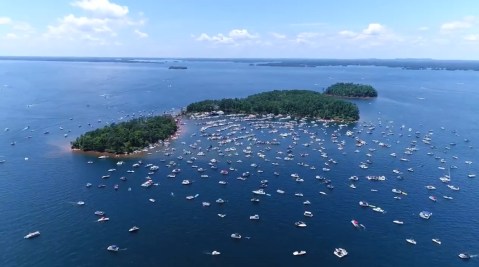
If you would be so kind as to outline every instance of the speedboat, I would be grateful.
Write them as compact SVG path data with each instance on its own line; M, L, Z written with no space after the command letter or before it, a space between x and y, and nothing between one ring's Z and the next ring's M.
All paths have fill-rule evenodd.
M280 194L284 194L286 192L284 190L278 189L276 192Z
M155 199L151 198L148 200L153 203L156 201Z
M258 214L256 214L248 217L250 218L248 219L253 220L259 220L260 218Z
M452 185L447 185L451 190L458 191L460 190L460 188Z
M216 203L222 204L226 202L222 199L220 198L216 200Z
M306 227L307 226L304 222L300 221L296 222L295 221L295 226L302 228Z
M303 197L303 194L301 193L295 193L294 195L298 197Z
M134 226L128 230L130 231L128 232L135 232L139 230L139 227L135 226Z
M411 244L415 245L418 243L413 239L406 239L407 242Z
M434 196L429 196L429 199L435 202L437 201L437 198Z
M439 239L435 238L434 238L431 240L439 245L443 244L442 243Z
M344 257L344 256L348 255L348 253L345 249L341 248L335 248L334 253L333 251L334 255L335 255L340 258Z
M257 195L265 195L266 193L263 189L259 189L257 190L253 190L252 192Z
M100 211L95 211L94 214L98 216L103 216L105 213L106 212Z
M304 216L309 217L313 217L313 213L309 211L305 211L304 214Z
M250 201L254 203L256 203L260 202L260 199L256 198L251 198Z
M108 251L117 252L119 251L119 247L116 245L111 245L107 247L107 249Z
M305 205L309 205L312 203L308 200L307 200L302 203Z
M443 198L451 200L454 198L446 195L444 195Z
M420 217L424 219L429 219L430 217L431 215L432 217L432 213L427 211L421 211L419 214Z
M241 235L238 233L233 233L232 235L231 233L231 238L236 239L241 239Z
M202 206L205 207L206 207L210 206L210 202L202 202Z
M378 207L376 207L372 209L373 211L381 213L385 213L385 212L382 208Z
M83 201L78 201L76 204L80 206L86 205L85 204L85 202Z
M218 251L215 250L211 252L211 255L216 256L216 255L220 255L221 253Z
M88 188L89 188L93 185L91 183L87 183L86 186Z
M295 256L299 256L307 254L306 253L306 251L302 250L300 251L294 251L293 254Z
M361 227L360 226L359 222L358 221L353 219L354 220L351 220L352 225L357 228Z
M24 239L28 239L36 237L40 235L40 232L38 231L34 231L36 232L31 232L24 236Z
M471 257L471 255L467 253L461 253L457 256L460 258L464 260L469 260Z
M359 205L363 207L369 207L369 206L368 202L364 201L359 201Z
M226 215L227 214L218 214L219 217L224 218Z
M102 217L97 220L98 222L102 222L109 221L109 218L107 217Z
M405 223L403 221L395 220L394 219L393 223L401 225Z
M437 188L431 185L426 185L428 186L424 186L429 190L434 190Z

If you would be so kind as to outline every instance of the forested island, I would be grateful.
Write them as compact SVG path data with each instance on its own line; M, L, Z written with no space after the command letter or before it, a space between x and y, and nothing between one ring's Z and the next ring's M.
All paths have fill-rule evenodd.
M123 122L117 124L113 123L102 128L91 131L84 134L71 143L71 148L86 151L103 152L117 154L126 154L141 150L150 145L166 139L175 134L177 130L177 126L175 118L171 114L151 117L142 117Z
M359 109L355 104L313 91L307 90L276 90L255 94L242 99L236 98L230 98L218 100L206 100L193 103L187 106L186 112L190 113L199 112L211 112L220 110L226 113L263 114L282 114L300 117L306 117L339 121L357 121L359 118Z
M364 98L377 97L377 91L370 85L359 84L351 83L337 83L327 87L323 94L334 96L353 98Z

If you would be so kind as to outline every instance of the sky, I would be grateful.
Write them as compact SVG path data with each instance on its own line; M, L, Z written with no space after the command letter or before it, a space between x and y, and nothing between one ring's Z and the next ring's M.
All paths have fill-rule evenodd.
M0 56L154 57L241 58L338 58L342 59L371 58L422 58L479 60L479 0L290 0L62 0L0 0Z

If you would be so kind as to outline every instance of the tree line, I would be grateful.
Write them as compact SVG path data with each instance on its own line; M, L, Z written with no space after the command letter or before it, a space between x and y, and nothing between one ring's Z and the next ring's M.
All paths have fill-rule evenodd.
M142 117L123 122L117 124L113 123L102 128L87 132L79 137L70 144L73 149L79 149L85 151L90 151L105 152L119 154L128 153L145 148L149 145L168 138L174 134L177 130L177 125L174 117L170 115L160 115L162 116Z
M337 83L328 87L324 92L324 94L343 97L355 97L359 98L366 97L377 97L377 91L370 85L359 84L351 83Z
M355 104L324 95L318 92L307 90L276 90L252 95L242 99L236 98L229 98L218 100L206 100L193 103L187 106L186 112L190 113L195 112L209 112L221 110L226 113L266 114L285 114L300 117L320 118L321 119L343 121L357 121L359 118L359 109Z

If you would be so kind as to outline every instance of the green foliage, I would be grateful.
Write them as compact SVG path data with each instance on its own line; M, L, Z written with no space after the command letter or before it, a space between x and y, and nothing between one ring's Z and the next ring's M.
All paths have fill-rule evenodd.
M229 113L264 114L270 113L275 114L286 114L294 116L327 119L332 119L342 121L355 121L359 119L359 111L356 105L346 101L335 99L317 92L306 90L277 90L273 91L256 94L243 99L237 99L205 100L188 105L186 110L188 113L197 112L209 112L219 110Z
M91 151L115 153L117 154L124 153L130 153L136 150L142 149L150 144L156 143L160 140L164 140L174 134L177 130L177 126L174 118L169 115L162 115L164 116L146 117L137 118L129 121L116 124L112 124L86 133L77 138L75 141L71 142L72 149L80 149L84 151Z
M327 88L324 92L324 94L343 97L355 97L359 98L364 97L377 97L377 92L372 86L368 85L349 83L336 83Z

